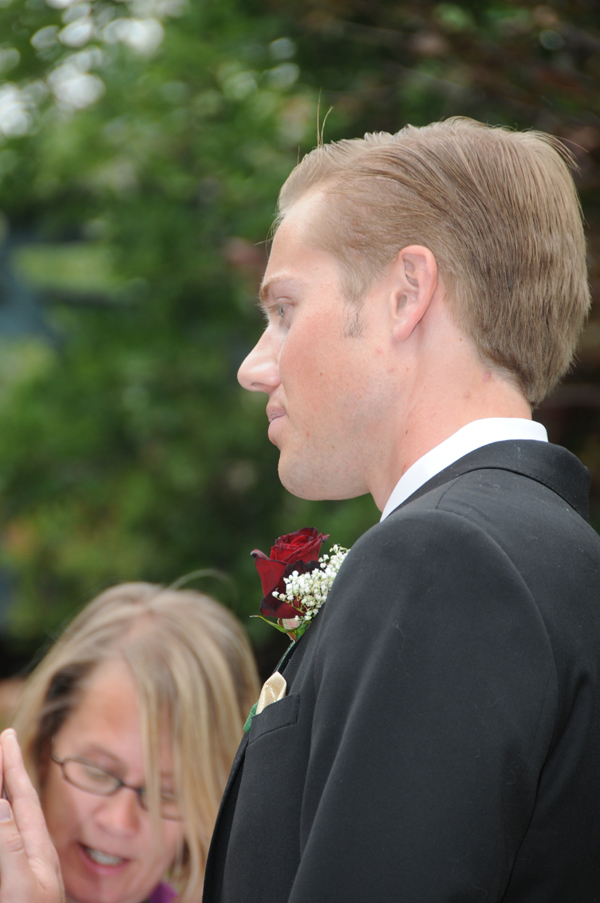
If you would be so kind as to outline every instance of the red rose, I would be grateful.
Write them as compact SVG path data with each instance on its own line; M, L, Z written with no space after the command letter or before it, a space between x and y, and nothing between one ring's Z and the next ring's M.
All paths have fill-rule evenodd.
M293 563L297 561L304 561L318 559L321 545L329 536L318 532L315 528L303 528L292 533L279 537L271 550L270 559L287 563Z
M318 532L315 528L304 528L279 538L271 549L271 557L269 558L259 550L252 551L261 582L264 595L261 605L261 614L268 617L283 618L293 618L299 613L292 605L273 596L273 592L285 593L286 589L283 577L290 576L294 571L305 573L314 570L318 565L318 558L321 545L329 536Z

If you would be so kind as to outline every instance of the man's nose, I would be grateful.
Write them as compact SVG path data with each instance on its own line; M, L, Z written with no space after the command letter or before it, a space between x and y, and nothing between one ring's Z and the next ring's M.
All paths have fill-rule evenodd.
M96 811L96 822L110 834L114 836L130 836L139 830L140 820L143 814L136 792L127 787L121 787L119 791L113 795L102 799L102 803Z
M238 371L238 380L242 387L250 391L256 391L269 393L272 389L276 388L280 381L278 365L279 347L267 329L263 334L258 342L242 363Z

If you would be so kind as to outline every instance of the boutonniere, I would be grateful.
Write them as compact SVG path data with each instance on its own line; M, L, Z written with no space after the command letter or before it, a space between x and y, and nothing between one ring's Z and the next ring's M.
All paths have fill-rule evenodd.
M304 633L326 600L328 593L348 550L338 545L333 546L330 553L319 556L321 545L329 537L312 528L304 528L279 538L271 549L270 558L258 549L252 552L261 582L264 595L260 609L262 618L295 641Z

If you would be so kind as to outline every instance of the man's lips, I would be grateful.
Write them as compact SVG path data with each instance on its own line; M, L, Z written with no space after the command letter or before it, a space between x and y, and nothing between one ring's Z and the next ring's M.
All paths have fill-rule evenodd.
M279 418L285 415L285 411L282 407L276 406L267 406L266 412L270 424Z
M277 446L278 448L280 447L278 435L280 430L275 424L284 417L286 413L284 409L278 405L267 405L267 416L269 421L269 425L267 434L270 442Z

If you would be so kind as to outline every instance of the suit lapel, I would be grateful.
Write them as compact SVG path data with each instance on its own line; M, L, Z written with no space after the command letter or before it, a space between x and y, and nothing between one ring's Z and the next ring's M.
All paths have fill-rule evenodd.
M249 741L249 733L245 733L237 750L223 795L213 833L205 871L204 900L208 901L220 898L220 884L222 880L225 860L235 805L243 772L243 765ZM304 648L306 633L297 641L290 644L279 663L276 669L283 673L288 667L298 648ZM318 617L311 626L311 631L316 632ZM293 674L297 669L291 668Z
M226 801L238 771L243 760L248 742L248 734L245 733L241 741L235 756L230 772L226 786L224 791L220 808L222 809Z
M231 826L231 821L239 788L240 770L243 762L248 741L248 734L244 734L235 756L224 792L215 824L208 853L205 870L203 894L202 899L208 903L212 900L218 900L221 896L224 868Z

